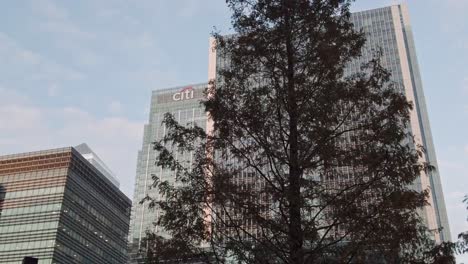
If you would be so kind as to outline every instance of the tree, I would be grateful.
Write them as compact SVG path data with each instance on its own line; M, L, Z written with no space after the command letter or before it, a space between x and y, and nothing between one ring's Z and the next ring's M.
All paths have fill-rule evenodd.
M439 245L435 246L431 253L433 257L435 263L455 263L454 254L464 254L468 253L468 230L459 234L458 235L458 240L454 242L444 242ZM463 202L467 204L467 210L468 208L468 195L466 195ZM448 262L443 262L446 261Z
M468 231L467 231L460 233L458 236L458 241L455 245L455 252L458 253L463 254L468 253ZM466 202L467 208L466 208L468 211L468 195L466 195L463 201L465 204ZM467 220L468 222L468 217Z
M171 235L157 237L161 242L152 245L156 252L176 252L200 257L198 261L208 263L429 263L432 240L417 211L426 205L428 192L414 190L410 186L422 173L431 169L430 165L421 161L424 154L423 148L416 145L409 129L409 115L412 105L390 80L390 74L381 64L378 50L374 59L362 65L362 71L355 74L344 74L348 64L359 59L365 43L365 36L350 24L349 0L226 0L232 12L232 24L237 35L226 37L215 34L217 52L227 66L217 69L217 80L211 80L204 105L214 128L207 131L197 126L180 124L168 113L164 120L167 133L163 140L154 144L159 154L157 165L174 171L177 183L173 184L154 178L154 184L163 198L159 200L149 197L151 207L159 207L163 212L156 222ZM193 155L192 166L175 158L177 155ZM181 251L163 245L184 245Z

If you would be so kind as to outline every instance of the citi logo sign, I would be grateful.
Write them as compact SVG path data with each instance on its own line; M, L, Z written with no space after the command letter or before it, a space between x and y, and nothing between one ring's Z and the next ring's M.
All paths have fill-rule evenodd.
M183 88L181 91L173 94L172 99L175 101L180 101L184 100L193 99L194 97L194 91L192 86L190 86Z

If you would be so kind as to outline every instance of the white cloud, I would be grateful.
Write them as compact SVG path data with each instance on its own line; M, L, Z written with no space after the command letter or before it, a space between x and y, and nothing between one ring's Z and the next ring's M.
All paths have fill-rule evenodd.
M428 3L438 10L437 15L441 17L439 17L440 21L439 25L443 33L456 34L457 40L450 45L456 45L458 48L467 47L468 40L466 37L466 14L468 11L468 1L464 0L446 0L442 1L438 0L433 0Z
M121 17L122 21L126 24L129 24L133 26L140 26L142 24L140 20L132 16L126 15L125 15Z
M122 104L118 101L115 100L111 102L108 106L108 111L113 114L116 114L121 112L122 110Z
M464 9L468 9L468 1L462 0L447 0L445 1L444 1L448 7L454 11L463 11Z
M182 5L178 10L177 15L184 18L190 18L194 16L200 9L201 5L200 5L199 1L195 0L188 0L182 2L181 1Z
M12 101L0 106L0 155L68 146L74 146L84 142L88 144L102 159L117 176L125 193L130 195L133 191L137 151L141 144L143 122L133 120L123 117L101 117L77 107L54 108L36 107L27 100ZM15 94L2 87L0 93Z
M55 3L54 1L50 0L32 0L31 3L32 8L38 13L43 15L52 19L61 20L67 19L68 17L68 13L66 9L62 8Z
M62 112L58 112L58 113L63 115L64 118L69 119L73 119L74 121L84 119L90 118L89 113L78 108L74 107L66 107L62 109Z
M4 132L13 132L23 130L27 130L32 129L39 124L42 117L42 113L39 109L32 107L25 106L19 105L12 104L8 105L0 105L0 130Z
M17 51L17 55L19 60L29 64L32 65L36 65L40 64L40 60L41 60L40 56L39 56L31 51L22 49L18 49Z
M31 2L31 7L33 11L41 17L41 19L38 24L39 28L47 32L58 34L64 36L78 38L95 38L94 34L83 30L75 23L71 19L68 10L58 5L58 3L52 0L35 0Z
M8 89L4 86L0 84L0 105L6 105L12 102L20 103L25 105L28 101L29 103L29 98L22 94L12 89Z
M82 30L77 26L70 22L66 21L46 21L40 24L40 28L44 31L62 35L66 35L68 37L87 39L96 37L95 36L95 35L89 32Z
M59 92L59 88L57 84L54 83L50 85L47 89L47 93L49 97L53 97L57 96Z
M126 11L126 7L116 8L111 8L107 5L103 6L100 6L95 8L96 12L96 17L97 17L104 20L111 21L118 20L124 23L124 24L136 26L141 24L140 20L132 16L128 15L128 12L124 12ZM97 1L96 4L100 4Z
M100 18L109 19L111 19L121 15L122 14L120 10L115 8L106 8L100 7L96 12L96 16Z
M154 36L149 32L141 32L143 33L135 34L130 37L123 39L121 43L120 42L121 47L125 50L137 51L151 49L154 53L155 49L156 45ZM153 56L152 59L156 59ZM154 56L154 54L150 55Z
M0 69L4 72L11 71L16 68L15 73L19 73L28 75L35 80L54 82L72 80L81 80L86 77L83 73L69 67L60 64L20 45L13 39L4 33L0 32L0 58L2 58L2 65L0 65Z
M88 67L97 65L101 60L100 56L88 48L90 43L97 40L97 36L95 33L96 29L87 30L74 19L73 14L70 14L67 9L59 5L64 3L62 1L44 0L32 0L30 6L35 16L36 21L35 25L39 31L46 34L56 48L64 50L71 56L73 62L80 66ZM82 76L75 75L74 78L81 78Z
M449 192L447 195L448 198L453 199L459 200L462 201L465 195L467 195L466 193L459 191L452 191L454 192Z
M175 72L170 69L161 70L160 67L149 68L139 69L133 72L129 72L129 77L136 82L140 82L144 83L147 87L151 87L151 89L157 89L163 87L169 87L175 83L178 83L180 79Z
M448 170L457 170L462 169L464 168L464 164L457 162L444 160L440 160L439 163L439 167L440 165L441 169Z
M462 87L465 92L468 92L468 77L465 77L462 82Z
M77 52L73 54L74 59L79 65L88 67L91 66L95 66L102 62L102 58L98 55L90 50L82 49L79 47L74 47L74 48Z

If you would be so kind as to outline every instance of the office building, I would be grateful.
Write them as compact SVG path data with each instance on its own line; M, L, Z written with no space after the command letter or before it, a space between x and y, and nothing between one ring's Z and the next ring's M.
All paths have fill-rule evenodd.
M346 70L346 74L352 74L361 71L361 64L372 59L375 52L381 49L383 53L382 62L384 67L390 70L392 74L391 80L396 83L396 89L400 89L414 105L414 109L411 113L411 130L415 137L416 143L422 145L427 150L423 159L438 168L430 129L422 85L407 6L402 4L365 11L353 13L351 19L357 30L362 29L366 35L367 41L361 58L352 62ZM148 190L148 186L152 183L151 174L160 175L171 176L168 172L164 173L161 169L155 166L156 155L151 147L151 142L161 139L165 132L164 128L161 124L162 115L166 112L171 112L184 123L187 119L187 110L197 121L209 127L206 118L196 99L201 99L201 94L189 100L181 100L185 87L179 87L174 89L162 90L153 92L150 117L150 121L145 127L143 147L138 156L137 176L131 226L130 240L136 248L146 229L151 228L158 229L151 225L159 212L149 210L138 202L149 193L157 193L157 190ZM430 189L429 205L425 206L421 213L428 228L433 231L436 242L450 241L450 233L445 205L439 173L435 170L427 173L423 173L413 185L416 190ZM225 67L225 57L218 55L214 49L210 46L208 76L210 80L216 78L216 71L221 67ZM184 113L181 118L180 112Z
M90 149L88 145L84 143L74 147L81 155L84 158L103 174L109 181L117 187L120 188L120 184L113 173L112 172L97 155L97 154L94 153L92 149Z
M0 157L0 263L20 263L25 257L36 258L40 264L59 263L127 263L127 240L131 202L118 188L113 182L115 179L109 171L105 171L105 166L96 167L83 156L93 153L93 158L98 159L88 146L83 144L75 148L71 147L3 156Z
M401 89L409 101L413 102L415 108L411 112L411 130L415 138L416 144L423 146L426 151L423 162L428 162L438 168L428 117L413 37L409 16L409 12L406 4L399 4L386 7L354 13L351 16L351 20L357 30L362 29L366 36L367 41L360 58L350 63L346 70L345 74L350 74L361 72L361 64L371 60L377 51L382 50L382 65L392 73L391 80L397 84L394 88ZM451 240L450 232L439 172L435 170L427 173L423 173L413 185L416 190L430 190L429 197L429 205L424 207L422 215L428 228L433 231L435 240L438 242ZM212 39L209 57L209 79L215 79L218 68L225 67L226 56L219 56L213 48L213 41Z
M203 97L203 92L208 84L198 84L153 91L152 93L149 122L144 126L144 131L142 148L138 153L135 187L131 217L131 222L129 235L130 249L130 258L134 264L141 260L141 254L139 254L141 240L145 235L147 230L161 232L153 224L160 212L157 210L148 210L147 203L140 204L141 200L148 195L155 197L159 196L158 190L149 188L153 182L152 175L164 181L167 180L171 181L174 177L174 172L156 167L155 163L157 154L153 149L153 142L157 141L162 139L166 132L164 125L162 123L165 113L171 113L179 123L184 124L194 123L201 127L205 128L207 117L203 107L200 105L200 101ZM186 160L190 162L192 157L189 155L182 157L177 157L181 160Z
M354 62L349 68L350 73L360 71L360 63L371 59L372 52L381 49L383 53L383 66L392 72L392 81L396 82L404 92L408 100L414 103L414 108L411 114L411 128L417 144L422 145L426 150L424 161L438 168L423 90L411 25L409 17L409 11L406 4L401 4L372 10L354 13L352 17L352 21L357 29L363 29L367 37L366 47L360 61ZM450 232L439 172L437 170L422 174L419 180L413 185L417 190L430 189L429 204L423 211L423 216L429 229L435 231L435 238L438 242L451 240ZM441 233L436 231L441 228Z

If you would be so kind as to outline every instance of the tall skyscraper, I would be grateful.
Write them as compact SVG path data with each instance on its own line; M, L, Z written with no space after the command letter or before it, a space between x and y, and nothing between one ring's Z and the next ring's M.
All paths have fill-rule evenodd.
M139 252L141 240L145 235L146 230L159 231L153 224L159 214L159 210L149 210L146 203L140 204L141 200L148 195L155 197L159 195L157 190L149 188L153 182L153 176L163 180L171 180L174 176L173 172L156 167L155 163L157 154L153 149L153 142L162 139L166 132L164 125L162 123L165 113L171 113L179 123L183 124L194 123L201 127L206 127L206 121L207 117L203 107L200 106L200 101L203 97L203 92L208 84L197 84L154 91L152 92L149 122L144 126L144 131L142 148L138 153L135 188L131 218L131 222L129 235L131 263L137 263L141 260ZM177 158L191 161L191 155Z
M367 39L366 45L363 49L362 56L347 67L345 75L360 72L362 63L370 61L377 51L382 51L382 65L392 73L391 80L396 83L396 89L400 89L414 105L414 109L411 113L411 121L410 128L415 138L416 144L423 146L426 151L422 161L427 162L438 168L428 117L423 90L409 16L409 12L406 4L400 4L376 9L353 13L351 16L351 20L357 30L363 30ZM436 241L440 242L450 240L450 232L439 172L436 170L428 173L423 173L413 186L416 190L429 190L429 205L424 208L422 215L428 228L434 232ZM209 61L209 79L215 79L217 69L225 66L226 56L219 56L213 48L213 42L211 42Z
M346 70L347 75L361 71L361 64L372 59L375 52L381 50L383 54L382 65L392 72L392 81L396 83L396 89L401 89L409 100L414 103L414 109L411 113L411 121L410 128L415 137L416 143L425 147L426 151L422 161L426 161L438 168L430 129L421 80L407 6L402 4L365 11L353 13L351 19L356 29L361 29L366 33L367 41L361 58L352 62ZM185 121L179 115L185 111L195 111L194 118L198 116L200 124L204 122L209 130L209 125L203 112L196 101L201 98L201 93L190 100L181 99L187 88L179 87L174 89L170 89L153 92L149 125L145 126L143 147L138 156L137 179L135 190L134 206L132 210L132 220L130 236L130 240L136 247L146 228L152 228L151 224L159 212L152 212L138 203L146 194L157 191L146 188L152 182L151 174L169 176L171 174L164 173L153 164L157 155L153 151L150 143L161 138L164 133L164 128L160 123L164 112L171 112L179 119ZM438 170L422 174L413 185L414 189L421 190L426 189L430 190L429 205L424 208L421 213L429 229L434 231L436 241L450 241L450 233L444 199ZM225 57L218 55L214 49L210 46L208 76L210 80L216 78L216 72L219 67L225 67ZM200 85L200 89L207 85ZM182 117L186 118L187 114Z
M37 258L39 264L66 263L127 263L127 241L131 202L109 178L112 174L103 167L96 167L83 156L92 152L88 145L83 144L75 148L71 147L3 156L0 156L0 263L20 263L26 257ZM98 157L93 153L95 160Z
M405 4L401 4L372 10L354 13L351 19L357 29L363 29L367 37L367 43L361 60L354 62L349 68L350 73L360 71L360 64L371 59L373 52L381 49L383 53L383 66L390 70L392 74L392 81L396 82L399 88L403 90L409 101L413 102L415 108L411 113L411 128L417 144L423 145L426 150L424 160L438 168L427 111L416 53L408 9ZM429 205L425 207L423 214L427 226L432 230L443 229L440 233L436 232L436 241L450 241L450 232L439 173L437 169L427 174L423 173L419 181L414 183L414 187L419 190L424 189L430 189L430 196Z

